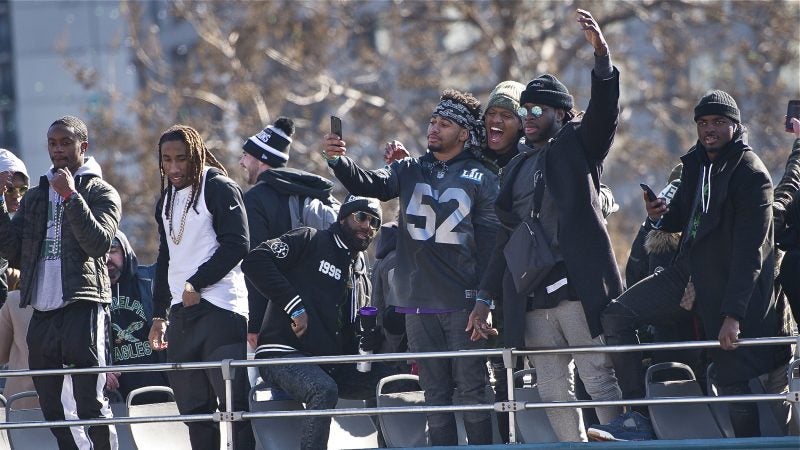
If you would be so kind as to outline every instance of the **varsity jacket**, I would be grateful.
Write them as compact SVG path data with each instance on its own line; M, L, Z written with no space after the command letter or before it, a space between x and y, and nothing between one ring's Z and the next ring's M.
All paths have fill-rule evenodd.
M498 189L498 179L469 151L463 151L448 162L437 161L431 152L419 158L408 158L395 162L383 169L369 171L361 169L347 157L342 157L331 164L335 175L351 193L386 200L398 198L400 203L397 261L394 280L397 293L394 306L445 310L458 309L473 309L476 293L490 256L499 224L494 212L494 203Z
M256 357L265 358L297 352L313 356L357 353L356 316L358 308L367 304L370 292L365 261L361 253L354 256L342 238L340 225L336 222L327 231L303 227L291 231L278 238L267 241L258 246L243 259L242 268L246 278L263 295L269 298L265 319L259 333ZM308 318L308 326L305 333L299 338L294 335L290 316L303 308Z
M83 300L107 303L111 301L110 281L108 277L105 260L118 226L121 214L121 200L115 189L101 178L100 167L93 158L87 158L84 163L86 175L75 174L75 188L78 195L63 203L64 214L61 229L62 241L61 278L64 303ZM20 286L21 296L20 307L31 305L32 291L36 282L38 264L47 232L49 195L50 186L47 176L43 174L37 186L28 190L21 200L19 209L12 219L8 213L4 203L0 204L0 256L8 260L12 267L19 267L21 274Z
M328 204L333 202L331 192L334 185L330 180L305 171L288 168L278 168L264 171L258 177L258 182L244 194L244 202L247 213L250 236L250 247L254 248L266 240L277 238L292 229L291 219L288 203L291 195L297 195L301 198L316 198ZM261 326L268 301L247 281L250 320L248 326L248 332L257 333Z
M211 213L213 230L219 245L210 257L198 267L197 271L186 280L199 292L217 283L237 266L249 249L249 234L247 224L247 216L243 206L241 191L237 184L221 173L218 169L209 168L204 178L204 194L200 201L204 201L207 209ZM162 211L166 194L165 190L157 203L155 213L160 238L153 297L153 317L165 318L172 299L168 278L169 274L170 255L165 228L162 217ZM190 207L189 214L194 214L194 209Z

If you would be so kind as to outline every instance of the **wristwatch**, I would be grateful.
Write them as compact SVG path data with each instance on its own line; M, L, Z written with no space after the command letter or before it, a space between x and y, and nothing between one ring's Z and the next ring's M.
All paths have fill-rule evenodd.
M196 293L197 291L191 283L187 282L185 282L184 289L184 291L192 293Z

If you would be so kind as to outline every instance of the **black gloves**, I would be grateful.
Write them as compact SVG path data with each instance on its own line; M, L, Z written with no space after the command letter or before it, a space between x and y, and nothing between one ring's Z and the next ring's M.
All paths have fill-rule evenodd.
M383 317L383 325L387 332L396 335L401 335L405 334L405 315L397 313L394 306L389 306L384 310Z
M364 351L373 352L378 351L384 339L382 327L376 326L370 330L362 331L359 343L359 347Z

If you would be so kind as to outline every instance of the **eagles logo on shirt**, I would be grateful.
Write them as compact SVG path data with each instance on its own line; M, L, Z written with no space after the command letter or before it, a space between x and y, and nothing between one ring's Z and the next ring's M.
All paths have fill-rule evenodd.
M288 255L289 249L289 245L281 241L277 241L270 244L269 247L270 251L278 258L284 258Z

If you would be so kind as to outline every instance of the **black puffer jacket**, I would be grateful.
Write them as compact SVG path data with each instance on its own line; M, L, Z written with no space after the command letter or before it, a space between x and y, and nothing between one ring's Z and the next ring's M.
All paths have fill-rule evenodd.
M85 175L75 175L75 185L79 196L65 203L62 227L62 279L63 297L65 302L85 300L107 303L111 301L110 283L105 262L119 223L121 214L121 200L115 189L100 177L99 165L91 158L84 164L97 166ZM12 219L3 204L0 210L0 254L21 271L21 306L30 305L32 288L37 278L37 268L47 230L49 193L49 182L47 176L41 176L39 185L29 190L22 198L19 209Z

